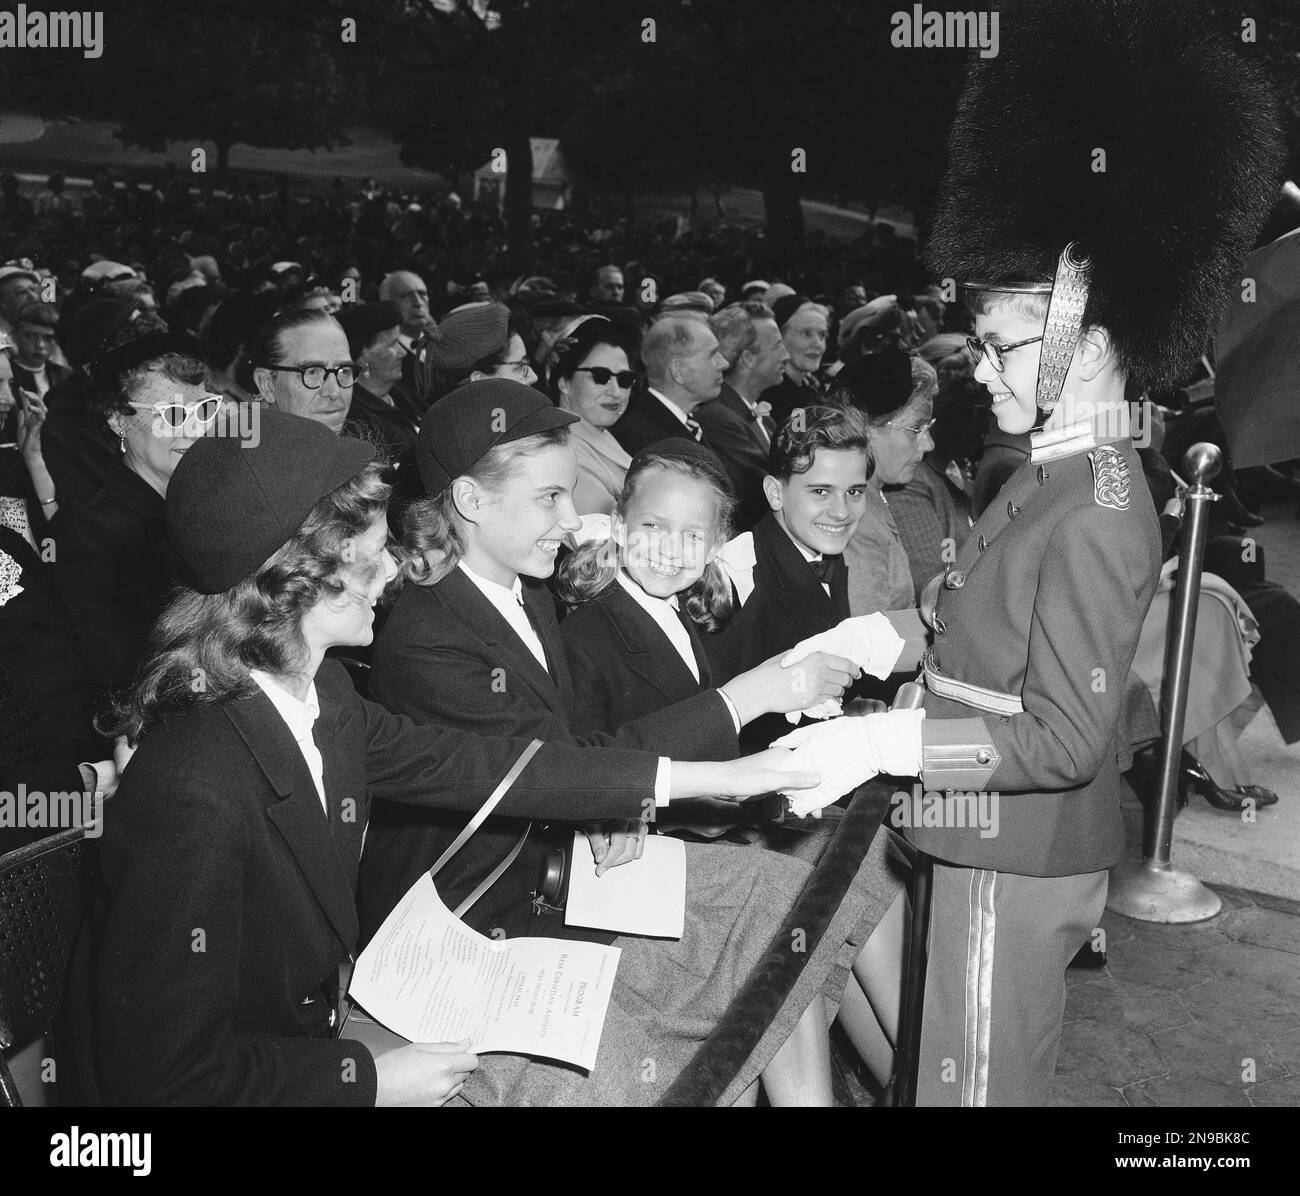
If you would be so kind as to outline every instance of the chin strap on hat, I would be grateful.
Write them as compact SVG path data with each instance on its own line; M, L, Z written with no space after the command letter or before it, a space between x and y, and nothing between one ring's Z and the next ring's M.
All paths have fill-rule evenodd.
M1084 311L1088 300L1089 260L1072 241L1062 251L1054 278L1049 302L1037 380L1036 404L1040 410L1050 414L1059 401L1064 382L1080 335Z

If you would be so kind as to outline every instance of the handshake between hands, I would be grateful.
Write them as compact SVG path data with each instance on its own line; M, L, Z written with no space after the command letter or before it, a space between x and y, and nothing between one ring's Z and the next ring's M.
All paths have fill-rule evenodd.
M845 619L835 627L801 641L782 657L780 663L782 668L796 669L815 652L846 658L860 670L880 679L890 676L904 646L904 642L884 615L877 613ZM842 713L840 698L829 698L817 702L802 710L786 713L787 720L797 726L802 716L815 719L834 718Z
M840 698L824 698L802 711L802 715L827 721L798 728L774 741L771 746L794 749L778 768L817 774L821 782L814 788L790 792L791 811L798 817L823 809L879 773L904 776L918 775L921 767L921 723L925 713L918 709L874 713L859 717L840 717L842 708ZM891 674L905 643L882 613L844 619L838 626L802 641L780 659L782 668L796 668L815 652L846 658L858 668L881 680ZM799 711L785 716L793 723L799 722Z

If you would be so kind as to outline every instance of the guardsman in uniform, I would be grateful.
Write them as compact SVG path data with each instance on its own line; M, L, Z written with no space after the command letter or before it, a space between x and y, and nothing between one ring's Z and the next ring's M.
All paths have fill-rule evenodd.
M976 377L988 390L999 429L1031 433L1032 453L980 518L955 561L937 581L924 657L925 706L801 728L780 742L802 746L827 791L842 792L876 772L921 779L888 816L935 866L917 1095L919 1105L1044 1105L1049 1099L1065 998L1064 969L1102 917L1109 867L1124 854L1117 751L1124 685L1161 564L1158 526L1126 422L1125 380L1153 386L1176 382L1200 354L1275 191L1276 123L1267 86L1179 0L1118 0L1086 6L1038 0L1006 12L1001 53L972 65L952 134L950 162L928 251L932 269L964 283L975 322ZM873 673L904 666L918 642L916 612L865 615L800 645L785 662L812 648L848 656Z

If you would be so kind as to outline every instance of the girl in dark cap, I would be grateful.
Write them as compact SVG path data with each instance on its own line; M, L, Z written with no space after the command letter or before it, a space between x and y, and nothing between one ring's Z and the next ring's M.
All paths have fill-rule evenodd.
M649 716L576 734L570 722L577 701L548 588L560 544L580 525L571 500L578 468L568 432L575 418L520 384L494 379L465 385L432 409L417 444L417 462L429 497L408 509L405 519L409 577L378 639L371 678L376 700L414 719L480 733L650 750L688 759L734 758L739 727L762 712L791 710L842 690L850 674L819 658L802 683L771 661L720 689L708 687ZM771 853L687 844L686 932L679 943L620 937L621 963L597 1068L587 1084L575 1086L570 1073L551 1065L495 1057L466 1088L472 1103L652 1103L663 1094L725 1010L803 886L808 866ZM363 932L377 926L412 882L438 858L464 819L381 802L363 859L361 890ZM537 906L532 895L547 854L572 849L574 826L533 827L516 862L467 916L483 933L610 939L566 924L560 911ZM771 1032L777 1047L791 1034L809 1050L753 1056L726 1101L731 1104L761 1073L772 1104L828 1102L825 1010L819 993L809 993ZM492 818L438 878L452 901L471 891L508 852L528 825L520 819ZM641 822L598 822L595 809L585 822L590 844L571 865L603 871L639 856L647 827ZM640 1059L657 1060L653 1076L641 1074Z
M119 708L113 729L140 743L104 823L101 888L75 966L87 983L72 983L86 1083L97 1098L123 1104L438 1105L458 1096L479 1063L465 1043L413 1044L376 1055L360 1043L331 1037L335 978L357 948L356 871L374 800L385 799L459 809L466 818L480 806L530 740L485 738L440 726L419 726L357 696L341 666L324 657L330 646L370 642L375 602L396 571L386 549L386 487L372 447L300 418L266 410L257 442L205 437L183 459L168 491L167 523L185 583L156 626L152 655ZM784 752L730 764L661 762L650 753L547 744L538 751L500 807L516 817L634 819L666 801L708 793L752 794L813 779L776 770ZM600 1068L589 1077L555 1068L555 1098L603 1091ZM608 1037L623 1015L611 1008Z

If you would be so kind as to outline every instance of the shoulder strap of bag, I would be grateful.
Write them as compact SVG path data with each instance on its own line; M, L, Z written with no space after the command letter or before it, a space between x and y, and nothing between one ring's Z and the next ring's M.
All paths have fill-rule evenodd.
M524 750L481 807L428 871L432 879L469 839L489 816L514 784L544 742L535 738ZM508 854L476 888L452 911L456 917L461 917L501 876L521 851L531 828L530 823Z

